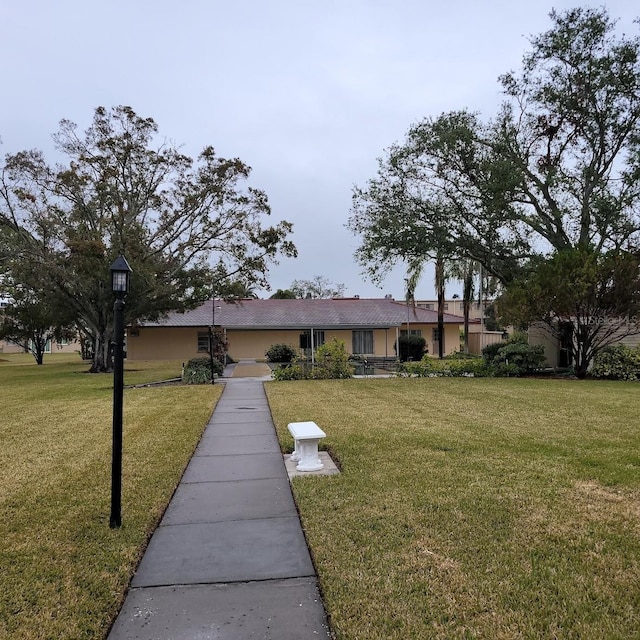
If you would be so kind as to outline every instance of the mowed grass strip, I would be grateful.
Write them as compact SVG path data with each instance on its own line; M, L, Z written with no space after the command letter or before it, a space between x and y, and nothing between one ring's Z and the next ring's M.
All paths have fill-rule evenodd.
M265 387L284 450L293 445L285 425L292 421L315 420L327 434L324 443L343 470L339 476L294 478L293 489L319 576L332 626L339 640L429 638L591 638L640 638L640 387L635 383L522 379L371 379L367 380L271 382Z
M112 376L87 374L88 365L75 356L45 356L45 364L40 367L24 356L0 355L0 391L2 395L0 429L0 559L2 588L0 592L0 638L25 639L48 638L103 638L120 607L127 586L149 538L165 508L198 441L223 387L213 386L173 386L124 389L122 508L122 529L109 529L111 466L112 402ZM168 379L180 375L180 362L126 363L125 384Z

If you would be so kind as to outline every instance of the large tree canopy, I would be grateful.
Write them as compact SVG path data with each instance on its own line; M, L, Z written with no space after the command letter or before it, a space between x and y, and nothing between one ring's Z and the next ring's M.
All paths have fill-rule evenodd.
M639 240L640 160L639 132L640 112L640 39L615 35L615 23L604 9L579 9L550 14L553 28L531 40L532 51L525 56L520 74L508 73L500 78L507 98L495 119L484 124L477 115L461 111L426 120L410 128L407 138L407 163L431 199L445 199L454 213L450 226L460 246L468 253L476 253L486 267L507 282L513 274L503 268L501 257L515 252L518 258L579 246L594 246L596 250L625 248Z
M221 288L215 284L230 279L242 280L246 285L265 286L268 267L279 255L296 256L295 247L288 239L292 227L288 221L265 227L262 220L271 213L265 193L245 185L251 169L240 160L217 157L212 147L206 147L195 160L181 153L172 143L157 141L158 127L152 119L139 117L130 107L121 106L109 110L99 107L84 135L80 135L75 124L63 119L54 141L66 164L49 165L40 151L25 151L6 157L0 188L0 251L9 279L25 261L37 266L39 281L33 289L52 291L73 313L79 328L95 341L93 371L107 370L110 365L108 346L112 332L112 297L108 268L117 255L125 255L133 270L131 290L127 300L126 321L157 318L168 311L190 308Z
M578 8L561 13L551 11L552 29L531 39L531 51L524 56L521 71L504 74L500 79L506 98L493 120L483 121L479 115L462 110L427 118L411 127L403 143L392 146L381 162L377 177L363 189L356 188L349 228L362 239L355 256L375 280L397 259L431 258L439 246L451 257L472 259L507 286L547 256L572 249L602 254L625 251L635 255L640 239L640 38L620 35L606 9ZM574 332L576 342L582 340L580 332Z

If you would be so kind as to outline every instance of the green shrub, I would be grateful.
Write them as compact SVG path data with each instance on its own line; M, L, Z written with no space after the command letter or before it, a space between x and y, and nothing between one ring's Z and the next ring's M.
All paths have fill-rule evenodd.
M183 382L186 384L202 384L211 383L211 359L208 357L198 357L188 361L183 373ZM222 363L214 357L213 362L213 368L215 374L221 375L224 369Z
M315 379L340 379L351 378L354 373L354 367L349 362L349 355L346 350L345 343L334 337L331 341L320 346L317 350L315 356L316 365L311 376Z
M589 373L592 377L605 379L634 381L640 379L640 347L632 348L620 344L607 347L598 354L593 361L593 365Z
M456 351L445 356L444 356L443 360L471 360L478 359L480 356L470 353L465 353L461 351Z
M306 371L304 366L299 364L292 364L288 366L279 367L273 370L273 379L277 381L308 379L310 376Z
M493 375L493 368L485 362L483 358L475 357L476 358L454 359L444 359L436 362L436 368L440 371L442 376L453 377L485 377Z
M494 375L497 377L518 377L521 373L520 369L517 364L508 362L503 362L495 366L494 371Z
M290 363L295 359L297 351L290 345L281 343L272 345L270 347L265 353L268 362L281 363Z
M492 363L496 357L499 350L507 343L504 341L490 344L486 346L482 349L482 356L487 363Z
M418 362L410 362L402 363L398 366L396 374L401 377L485 377L493 375L493 368L489 365L481 358L477 357L465 358L446 358L439 360L426 355Z
M399 377L431 377L436 375L435 360L426 355L420 361L414 362L400 362L396 369L396 375Z
M544 347L540 345L528 345L526 333L519 332L514 334L506 341L487 345L482 351L483 358L488 366L493 367L496 376L516 376L531 373L544 367L545 361Z
M316 379L338 379L349 378L353 377L354 367L349 361L349 355L346 350L344 342L337 340L335 337L332 341L321 346L315 351L315 364L313 368L308 361L301 361L295 360L291 365L279 367L273 371L273 378L278 381L287 380Z
M394 347L397 354L399 353L399 359L404 362L409 360L414 361L420 361L425 353L426 341L424 337L412 334L400 336Z

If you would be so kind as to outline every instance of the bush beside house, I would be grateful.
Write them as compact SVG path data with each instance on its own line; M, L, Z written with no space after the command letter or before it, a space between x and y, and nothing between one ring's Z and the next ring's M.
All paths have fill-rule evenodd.
M183 376L183 382L186 384L204 384L211 383L212 379L211 372L211 360L208 356L190 359L184 369ZM223 364L215 358L213 360L213 368L214 374L221 375L224 369Z
M507 341L488 345L481 351L486 364L494 369L494 376L514 376L530 374L544 368L545 362L544 346L540 345L529 345L527 335L523 333L514 333Z
M640 380L640 347L632 348L621 344L617 344L606 348L597 355L590 371L591 377L603 379L618 380L626 380L631 381Z
M265 353L266 358L269 363L283 364L290 363L296 358L297 352L295 348L290 345L282 343L271 345Z
M354 373L354 367L349 361L349 356L344 342L335 338L317 348L315 355L315 361L313 365L305 360L295 360L290 366L277 368L273 373L275 380L327 379L340 379L351 378Z
M399 354L399 358L402 362L411 361L420 361L426 353L426 341L424 337L417 335L411 334L400 336L397 342L394 346L394 350Z
M468 357L464 358L452 357L446 357L440 360L426 355L419 362L407 362L399 364L395 374L400 377L485 377L493 375L493 368L487 365L484 359L480 357Z

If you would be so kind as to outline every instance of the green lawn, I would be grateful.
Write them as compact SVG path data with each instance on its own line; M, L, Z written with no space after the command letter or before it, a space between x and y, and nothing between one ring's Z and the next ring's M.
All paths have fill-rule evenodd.
M478 379L366 379L267 383L267 393L284 447L292 446L286 423L314 419L327 433L326 443L343 470L340 476L295 479L294 490L316 565L333 629L340 640L431 638L639 638L640 631L640 389L638 384L559 380ZM45 356L45 366L37 367L29 356L0 354L0 568L0 638L101 638L117 612L128 581L195 446L222 386L136 388L125 390L123 528L109 530L112 377L88 374L77 356ZM180 374L180 362L127 363L125 384L172 378Z
M478 638L491 639L533 638L618 639L640 638L640 386L636 383L522 379L437 379L271 382L265 387L284 448L293 445L285 426L291 421L314 420L327 432L326 444L343 471L339 476L294 479L294 492L318 572L331 623L338 639Z
M75 639L102 638L118 611L125 590L150 535L159 520L194 449L220 393L221 386L177 386L125 389L124 397L122 529L109 529L112 413L112 376L86 374L89 365L80 361L77 355L46 355L44 366L38 367L30 356L0 354L0 560L2 587L0 591L0 639ZM180 376L181 362L150 362L125 365L125 385Z

